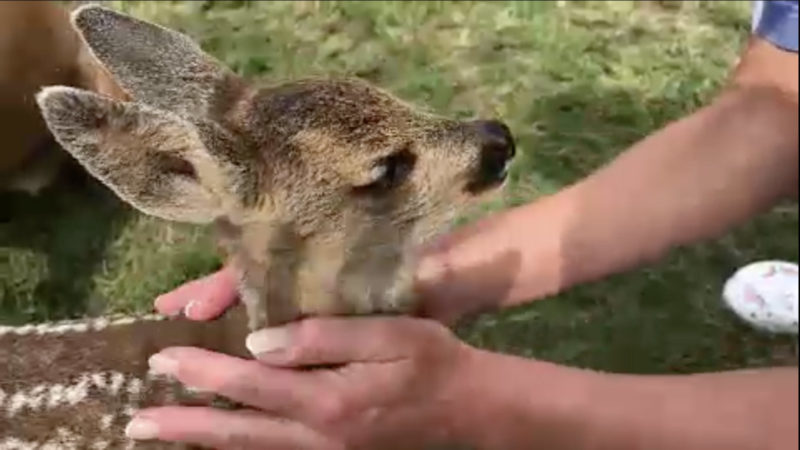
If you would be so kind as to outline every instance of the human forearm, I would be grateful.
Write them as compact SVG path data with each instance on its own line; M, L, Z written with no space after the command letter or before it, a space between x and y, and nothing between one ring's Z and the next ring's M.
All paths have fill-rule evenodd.
M482 352L475 358L477 369L465 376L463 384L465 402L477 401L479 405L464 405L458 409L465 434L480 450L538 448L581 449L645 449L649 450L780 449L797 448L798 398L798 373L796 369L771 369L710 374L667 376L642 376L612 375L563 367L547 363Z
M635 145L611 163L582 181L552 196L464 228L447 239L428 266L421 266L423 292L431 285L429 296L450 297L453 302L491 302L509 305L540 297L657 259L673 247L716 236L771 206L782 197L796 192L798 167L797 101L772 88L748 85L727 91L712 104L688 117L673 123ZM493 260L509 262L502 269ZM475 268L485 267L477 276Z
M675 247L714 237L766 210L797 189L798 159L797 106L772 90L748 87L729 91L708 107L685 119L674 123L638 144L611 164L566 192L563 200L572 206L559 233L559 288L567 287L656 260Z

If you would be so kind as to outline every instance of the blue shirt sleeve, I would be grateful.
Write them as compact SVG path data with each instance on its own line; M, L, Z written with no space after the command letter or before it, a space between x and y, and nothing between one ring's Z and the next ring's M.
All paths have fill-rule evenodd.
M762 0L753 2L752 33L770 42L781 49L797 53L798 49L798 0Z

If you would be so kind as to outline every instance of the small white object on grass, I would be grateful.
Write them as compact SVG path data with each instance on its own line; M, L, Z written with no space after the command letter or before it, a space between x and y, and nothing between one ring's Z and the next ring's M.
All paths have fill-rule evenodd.
M744 266L728 279L723 290L723 300L730 309L746 322L758 329L773 333L790 334L798 335L798 264L781 261L761 261Z

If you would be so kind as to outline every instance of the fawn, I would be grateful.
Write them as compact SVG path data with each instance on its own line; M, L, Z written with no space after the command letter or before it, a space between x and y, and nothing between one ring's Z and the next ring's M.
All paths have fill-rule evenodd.
M126 99L71 87L45 86L36 97L46 124L62 147L92 175L138 211L166 220L211 225L219 232L220 246L238 276L242 305L216 320L202 323L157 316L88 319L70 322L0 328L0 448L174 448L163 444L129 442L122 429L134 410L153 404L213 402L147 372L147 357L170 345L191 345L248 358L243 342L248 331L313 315L395 313L411 313L416 305L412 280L415 246L445 230L463 209L501 190L516 148L508 127L495 120L456 121L425 112L363 81L348 78L312 79L258 86L244 80L202 50L189 36L100 6L85 5L72 12L71 21L86 46L124 91Z

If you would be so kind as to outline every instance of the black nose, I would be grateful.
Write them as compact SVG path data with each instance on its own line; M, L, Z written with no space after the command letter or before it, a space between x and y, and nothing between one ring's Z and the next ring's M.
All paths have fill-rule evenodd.
M515 155L516 150L513 137L509 129L504 123L494 120L473 121L478 136L480 148L480 164L478 178L472 183L471 190L489 187L503 181L506 177L507 164Z

